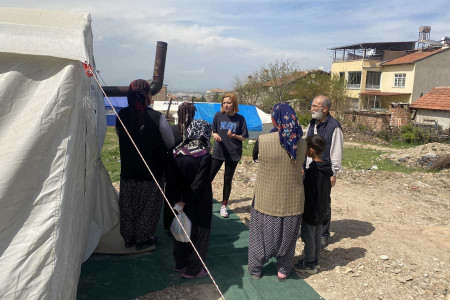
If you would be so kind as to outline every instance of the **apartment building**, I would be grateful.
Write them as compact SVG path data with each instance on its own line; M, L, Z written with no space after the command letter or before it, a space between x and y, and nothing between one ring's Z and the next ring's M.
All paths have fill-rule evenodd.
M347 79L347 92L352 104L352 110L387 110L391 103L404 103L411 104L433 88L437 86L450 86L450 52L447 39L443 38L443 42L428 45L422 49L415 49L416 41L377 43L363 43L331 48L334 53L331 73Z

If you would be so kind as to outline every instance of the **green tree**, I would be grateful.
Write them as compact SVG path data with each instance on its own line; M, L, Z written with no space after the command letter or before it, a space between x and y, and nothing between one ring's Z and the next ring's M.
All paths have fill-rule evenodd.
M234 83L233 86L234 90L237 94L240 103L244 104L255 105L261 104L265 92L265 88L264 86L259 78L259 73L254 73L247 76L247 80L243 80L236 76L234 79Z

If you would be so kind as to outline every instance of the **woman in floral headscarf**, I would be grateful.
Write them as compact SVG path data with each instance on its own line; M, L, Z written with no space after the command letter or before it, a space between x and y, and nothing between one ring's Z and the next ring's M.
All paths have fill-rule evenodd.
M275 105L272 111L272 120L274 128L270 133L261 135L256 142L253 153L253 159L259 162L256 182L254 188L254 197L251 212L251 217L249 229L249 247L248 268L251 275L256 279L261 278L263 265L272 257L277 257L278 281L285 281L294 263L295 246L299 231L304 204L304 192L302 176L302 166L305 158L306 144L302 137L302 130L299 124L294 110L288 104L280 103Z
M212 213L212 187L210 178L211 156L209 152L211 148L210 139L212 130L210 124L203 120L193 120L187 130L187 139L174 149L175 165L175 180L178 193L170 193L175 199L170 200L181 207L191 221L192 222L191 239L203 259L206 258L209 245L209 241ZM189 278L201 277L207 275L199 259L189 243L179 242L174 239L174 249L173 254L175 261L175 271L180 272L182 277Z

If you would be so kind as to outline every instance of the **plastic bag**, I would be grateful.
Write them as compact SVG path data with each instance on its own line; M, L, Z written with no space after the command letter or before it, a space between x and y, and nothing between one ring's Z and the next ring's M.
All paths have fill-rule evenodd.
M182 242L188 242L189 240L185 233L184 232L176 218L174 218L171 225L170 230L173 236L177 241ZM192 224L190 220L184 212L182 212L178 214L178 218L183 226L188 235L189 235L190 237Z

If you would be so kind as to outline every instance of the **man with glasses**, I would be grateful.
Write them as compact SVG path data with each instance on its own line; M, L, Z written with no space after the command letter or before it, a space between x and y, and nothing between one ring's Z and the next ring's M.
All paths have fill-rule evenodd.
M329 114L331 106L331 101L327 96L320 95L313 100L311 107L312 120L311 120L307 130L307 136L313 136L314 134L318 134L327 141L325 150L322 154L322 161L331 161L333 174L330 178L332 188L336 182L336 177L341 168L343 145L343 135L340 123ZM322 225L322 248L325 248L328 244L328 240L330 236L331 206L331 197L328 202L327 215ZM312 160L308 156L305 166L307 169Z

